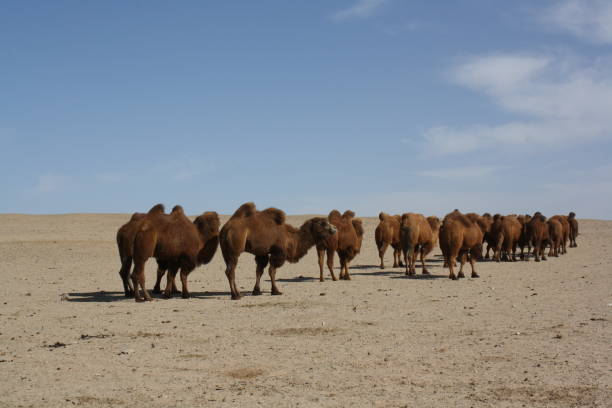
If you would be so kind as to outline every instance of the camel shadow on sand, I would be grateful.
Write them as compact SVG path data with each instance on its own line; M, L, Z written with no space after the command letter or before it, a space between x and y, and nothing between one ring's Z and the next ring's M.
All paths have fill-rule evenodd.
M81 303L96 302L101 303L123 301L129 300L133 301L133 297L125 297L124 292L116 291L95 291L93 292L79 292L67 293L68 297L65 301ZM200 292L190 292L190 297L204 299L208 298L229 297L231 293L228 291L204 291ZM162 294L155 294L149 291L150 294L153 299L167 300ZM180 294L175 294L172 298L177 299L182 298Z

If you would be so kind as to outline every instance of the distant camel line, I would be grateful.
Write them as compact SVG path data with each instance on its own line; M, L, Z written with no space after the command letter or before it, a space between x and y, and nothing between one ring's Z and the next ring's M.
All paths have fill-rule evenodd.
M312 217L297 228L286 223L286 215L281 209L271 208L259 211L251 201L240 206L221 228L218 213L211 211L204 212L192 222L184 213L183 208L177 204L168 215L163 204L157 204L146 213L134 213L128 222L119 228L116 237L121 265L119 273L126 297L133 297L138 302L152 300L145 286L144 266L149 258L155 258L158 266L154 293L161 293L161 280L167 271L167 280L163 295L168 298L178 291L174 280L178 272L181 280L183 298L190 298L187 277L197 266L208 264L213 258L219 245L226 265L225 273L230 287L231 298L236 301L242 297L234 279L239 255L245 252L254 254L256 263L256 281L251 295L261 295L260 280L267 265L270 278L272 295L282 295L276 283L276 270L286 262L297 263L314 245L317 249L320 281L324 281L324 258L327 253L327 264L332 280L337 280L333 270L334 253L338 254L340 261L339 279L350 280L349 264L360 252L364 235L362 220L356 218L353 211L347 210L342 214L337 210L332 210L327 217ZM494 261L516 261L516 251L520 247L520 259L528 261L531 252L536 262L546 259L545 249L549 247L548 256L557 256L567 253L568 241L570 248L577 246L578 224L574 212L547 218L539 212L529 215L515 215L463 213L456 209L440 220L436 217L413 213L392 216L381 211L374 237L380 259L380 268L384 270L384 255L390 245L393 249L393 267L405 266L405 275L412 276L416 274L415 261L420 254L423 275L429 274L424 261L438 243L444 257L444 267L449 267L449 279L464 278L464 264L470 262L472 278L480 277L474 268L477 261L490 258L490 249ZM486 256L482 255L484 243L487 244ZM460 263L459 271L455 274L456 261Z

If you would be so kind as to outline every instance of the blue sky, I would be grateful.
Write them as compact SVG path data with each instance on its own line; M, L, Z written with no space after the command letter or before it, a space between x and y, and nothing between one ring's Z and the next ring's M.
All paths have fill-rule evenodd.
M290 213L326 213L333 208L354 210L361 216L412 211L442 215L456 207L466 211L566 213L573 209L581 217L612 219L612 3L603 0L513 1L472 0L449 2L382 0L295 1L277 0L205 2L128 1L59 1L1 2L0 16L0 213L141 212L158 202L182 205L192 214L208 210L230 213L245 201L255 201L259 207L276 206Z

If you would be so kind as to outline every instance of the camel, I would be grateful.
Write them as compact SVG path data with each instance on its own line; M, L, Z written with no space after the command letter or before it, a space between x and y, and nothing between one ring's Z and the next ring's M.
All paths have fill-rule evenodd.
M439 220L435 217L430 217L427 220L422 214L406 213L401 216L400 237L400 244L406 266L405 275L412 276L416 274L415 266L417 254L420 254L422 266L422 274L430 274L426 268L424 258L433 250L438 238Z
M276 284L276 270L286 262L296 263L305 255L311 247L322 242L330 236L336 234L336 228L323 217L314 217L303 223L301 227L297 229L285 223L285 212L272 207L262 211L257 210L254 203L250 202L240 206L222 228L219 235L221 249L226 265L226 275L229 282L232 301L242 298L235 281L235 272L239 256L243 252L253 253L257 265L256 272L256 282L252 294L261 296L260 281L265 267L269 264L269 273L271 280L271 295L282 295Z
M157 204L150 209L147 213L134 213L129 221L118 229L116 236L116 240L118 248L121 265L119 273L123 283L125 296L130 297L134 295L134 290L131 282L129 276L132 264L133 246L134 238L143 219L148 215L153 216L159 214L164 214L165 209L163 204ZM162 267L158 265L158 276L166 271Z
M540 260L547 260L544 250L549 242L550 241L549 237L550 237L548 225L546 222L546 217L539 212L536 212L527 225L527 235L533 247L535 261L540 263Z
M151 257L155 257L158 263L168 270L166 287L164 293L165 297L171 297L174 286L175 276L180 268L180 274L182 286L182 298L189 298L190 294L188 289L187 278L190 272L200 265L209 263L212 259L218 246L218 239L220 222L217 212L206 212L199 216L192 222L185 215L181 206L176 206L170 215L160 214L150 217L146 217L140 225L134 239L133 250L134 269L132 276L136 302L152 300L145 287L144 267L147 260ZM139 294L142 289L142 298Z
M576 218L575 219L576 214L574 212L570 212L567 218L570 226L570 232L569 236L570 242L570 247L577 247L576 238L578 234L578 222Z
M442 251L445 258L445 264L450 268L449 278L454 280L464 277L463 269L465 262L468 257L472 271L471 277L475 278L479 277L475 270L475 260L482 256L483 238L484 234L481 226L475 223L456 209L451 213L447 214L442 223L440 230L439 240ZM460 255L461 266L458 275L454 275L455 259Z
M553 256L558 257L561 250L562 243L563 237L563 226L558 218L550 217L547 222L549 230L550 244L550 249L548 253L548 257Z
M570 233L570 228L571 230L570 224L567 218L567 216L563 215L556 215L550 218L557 220L561 223L562 227L562 234L560 246L560 254L567 254L567 243L569 239Z
M521 225L521 233L518 241L518 245L521 250L520 259L523 260L528 260L529 254L531 251L531 242L528 234L527 225L531 219L531 215L519 215L517 218ZM524 253L524 248L527 247L527 254Z
M391 215L381 212L379 215L380 222L375 231L375 240L379 252L380 262L380 269L384 269L384 255L389 245L393 248L393 267L404 266L401 260L400 233L400 229L401 215Z
M337 280L333 272L334 260L334 252L337 252L340 260L341 269L339 275L340 279L351 280L350 276L348 272L348 265L360 251L364 232L361 219L354 219L355 213L349 210L345 211L342 215L336 210L332 210L328 216L328 221L336 228L337 233L330 236L322 242L316 245L320 274L320 281L323 282L324 278L323 274L325 253L327 253L327 265L333 280Z
M516 261L516 248L521 235L522 226L516 215L507 215L500 218L501 225L499 233L497 237L497 242L495 248L495 253L497 256L497 262L501 262L502 251L505 260L510 261Z

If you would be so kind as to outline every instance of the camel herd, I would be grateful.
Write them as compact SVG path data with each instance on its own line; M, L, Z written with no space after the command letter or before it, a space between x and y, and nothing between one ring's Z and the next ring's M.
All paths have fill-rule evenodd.
M166 298L178 292L175 281L176 274L180 271L183 298L189 298L188 276L197 266L209 263L220 245L224 261L232 299L240 299L241 295L234 279L240 253L246 252L254 255L256 263L256 281L252 294L261 295L260 280L267 265L271 283L271 295L282 295L276 284L276 272L285 262L296 263L315 245L317 251L320 274L320 281L324 281L324 261L327 254L327 264L332 280L337 280L334 271L334 253L338 254L340 261L339 279L350 280L349 264L361 250L364 231L361 220L350 209L342 213L334 209L327 217L313 217L297 228L286 223L286 216L282 210L271 208L259 211L253 203L245 203L237 209L227 222L220 228L220 220L217 212L205 212L192 221L185 215L181 206L176 206L167 215L163 204L157 204L146 213L135 213L128 222L119 228L116 238L121 262L120 275L126 296L135 298L136 302L152 300L145 286L144 266L149 258L155 258L158 266L154 293L161 293L161 280L166 273L167 282L163 293ZM420 255L423 274L429 274L424 260L438 243L444 258L444 266L449 268L449 279L464 278L463 268L466 262L471 263L471 277L476 278L475 263L482 258L483 244L487 244L485 259L489 259L491 250L493 261L517 261L516 252L520 247L520 259L527 261L532 250L535 261L546 260L545 248L549 247L548 256L558 256L567 252L566 248L577 246L578 223L573 212L547 218L537 211L534 216L466 213L454 210L441 221L436 216L427 217L414 213L399 215L379 214L379 224L375 231L375 239L380 258L380 268L384 269L384 255L390 245L393 249L394 267L405 267L406 275L416 275L416 259ZM456 261L460 262L459 272L455 274Z

